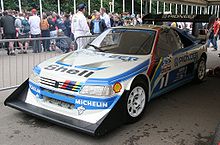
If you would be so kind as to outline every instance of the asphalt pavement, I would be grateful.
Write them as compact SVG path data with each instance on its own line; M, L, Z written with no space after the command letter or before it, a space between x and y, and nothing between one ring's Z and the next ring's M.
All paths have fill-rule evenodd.
M151 101L148 106L143 118L137 123L129 125L124 125L102 137L98 138L79 133L75 131L49 123L27 115L11 108L6 107L2 104L6 98L14 90L2 91L0 93L0 144L3 145L208 145L212 140L215 128L220 119L220 78L214 77L207 77L205 81L199 84L193 83L188 84L171 92ZM220 65L220 59L217 54L218 52L209 50L208 57L208 68L213 68L216 66Z

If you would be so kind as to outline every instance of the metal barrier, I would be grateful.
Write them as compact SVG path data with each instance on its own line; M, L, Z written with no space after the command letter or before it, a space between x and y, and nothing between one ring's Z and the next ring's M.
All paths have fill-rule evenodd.
M64 51L62 49L62 45L66 45L65 41L62 41L68 39L68 42L70 38L66 37L44 37L42 38L35 38L15 39L4 39L0 40L0 45L1 43L4 47L3 43L14 42L38 41L49 40L56 40L56 46L57 50L50 52L32 53L32 46L30 46L27 54L18 54L14 56L9 56L6 54L5 47L4 49L0 49L0 91L16 88L18 86L28 78L32 71L33 67L42 62L43 61L58 55L63 54L60 52ZM79 49L89 43L97 37L96 35L89 35L91 36L86 36L78 37L73 43L70 39L70 43L71 43L69 47L72 48ZM60 49L62 50L63 51L60 51L56 51Z
M7 56L5 48L0 50L0 91L1 91L17 87L19 85L28 78L28 77L32 71L33 67L43 61L58 55L62 54L61 51L44 52L38 53L32 53L32 46L30 46L27 54L18 54L14 56ZM35 38L15 39L4 39L0 40L0 45L1 43L3 47L3 43L13 42L17 42L36 41L51 40L53 39L57 41L61 40L62 39L69 39L66 37L54 37L52 38L46 37L42 38Z

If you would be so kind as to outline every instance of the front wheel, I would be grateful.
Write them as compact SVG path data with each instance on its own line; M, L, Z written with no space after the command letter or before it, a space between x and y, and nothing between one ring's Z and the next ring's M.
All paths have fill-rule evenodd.
M206 75L206 59L203 57L201 57L198 63L198 64L195 76L195 80L198 82L202 82L204 79Z
M134 82L127 96L126 105L126 122L128 123L132 123L136 122L143 116L146 105L148 101L147 87L146 82L145 84L142 80L138 80Z

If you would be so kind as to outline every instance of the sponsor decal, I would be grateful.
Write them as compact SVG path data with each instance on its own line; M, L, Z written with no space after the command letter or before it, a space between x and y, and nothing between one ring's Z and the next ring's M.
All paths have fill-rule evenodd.
M109 58L113 58L118 59L124 61L137 61L138 59L138 57L135 57L127 56L112 54L114 55L111 54L99 52L95 52L91 53L92 52L85 52L87 51L83 52L83 54L85 54L91 56L92 55L97 56L101 56ZM74 53L78 54L82 53L81 51L80 52L76 52Z
M174 66L177 67L182 64L189 62L196 61L198 58L198 52L196 52L194 53L188 54L178 57L174 59Z
M86 77L86 78L90 76L94 73L93 71L81 70L69 68L64 66L54 65L50 65L44 68L44 69L53 71L66 73L69 74L76 75L84 77Z
M40 89L39 89L36 87L30 84L29 85L30 89L34 91L35 92L40 94Z
M169 56L168 58L164 58L163 62L162 67L161 73L163 74L166 73L171 70L171 59Z
M30 82L29 81L29 86L30 90L36 97L36 98L40 99L44 98L41 96L41 91L39 87Z
M187 74L187 66L185 66L183 67L177 70L179 71L176 73L176 77L175 81L178 81L184 78Z
M119 59L123 61L136 61L139 59L136 57L123 56L117 55L110 55L109 58L114 58Z
M75 102L75 104L86 106L88 106L100 108L108 108L108 103L106 102L92 101L88 100L76 99Z
M86 109L82 106L81 106L77 108L78 114L78 115L82 115Z
M170 19L168 18L175 19L193 19L197 16L195 15L184 15L180 14L182 15L177 14L175 15L176 14L171 15L167 14L169 15L162 15L162 19Z

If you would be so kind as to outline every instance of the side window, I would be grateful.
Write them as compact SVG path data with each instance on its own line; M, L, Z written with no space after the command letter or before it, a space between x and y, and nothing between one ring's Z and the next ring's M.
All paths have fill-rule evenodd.
M156 58L159 59L161 57L166 57L171 53L172 43L170 40L172 39L170 38L171 36L169 32L169 29L165 29L167 30L162 30L159 35L159 37L156 49Z
M171 29L170 32L170 41L172 44L171 51L172 53L180 49L184 48L184 46L179 36L175 31Z
M185 36L184 36L185 35L189 35L188 34L185 34L183 35L183 34L184 33L178 30L177 32L177 30L173 30L178 37L180 42L182 43L182 48L185 48L190 46L193 45L193 41L192 41L188 38ZM190 36L190 34L189 37L193 37L194 36Z

